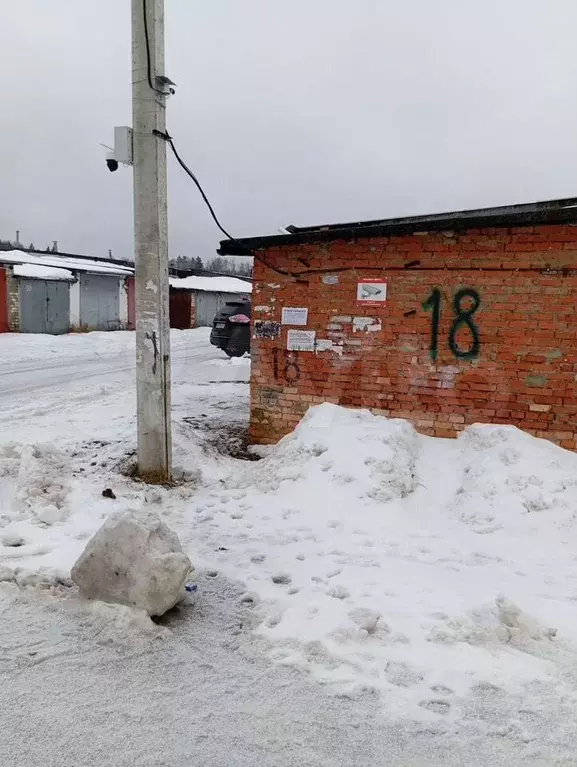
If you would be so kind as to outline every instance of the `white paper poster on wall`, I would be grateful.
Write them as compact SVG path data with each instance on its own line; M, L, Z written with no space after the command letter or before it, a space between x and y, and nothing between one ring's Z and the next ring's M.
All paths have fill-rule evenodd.
M308 308L304 307L282 307L282 325L291 325L306 326L308 319Z
M387 283L385 279L361 279L357 285L357 302L366 305L381 305L386 302L387 292Z
M289 330L287 333L287 350L294 351L315 351L316 337L316 332L308 330Z

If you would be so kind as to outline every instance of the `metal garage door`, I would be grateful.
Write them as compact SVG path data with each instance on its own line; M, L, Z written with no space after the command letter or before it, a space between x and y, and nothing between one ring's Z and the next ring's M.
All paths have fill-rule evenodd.
M62 281L50 281L31 279L20 279L20 331L27 333L63 334L69 331L70 308L69 295L69 283Z
M80 323L82 328L89 330L116 330L120 328L119 302L119 278L115 276L85 274L80 276Z
M218 309L218 294L210 292L200 291L196 293L196 325L200 327L212 325L212 320Z
M236 294L226 293L218 293L203 291L196 292L196 326L211 326L214 316L226 302L240 300L240 296Z

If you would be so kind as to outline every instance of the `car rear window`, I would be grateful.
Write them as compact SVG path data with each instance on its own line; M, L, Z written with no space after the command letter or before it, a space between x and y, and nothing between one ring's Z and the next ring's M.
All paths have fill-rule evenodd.
M243 313L250 317L251 306L250 302L235 301L226 302L220 311L220 315L229 316L236 313Z

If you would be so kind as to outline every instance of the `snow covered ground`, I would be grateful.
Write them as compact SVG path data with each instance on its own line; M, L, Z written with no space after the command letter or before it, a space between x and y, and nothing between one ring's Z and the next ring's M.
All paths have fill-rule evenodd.
M577 764L577 456L511 428L475 426L454 442L418 436L408 423L327 405L312 409L296 431L254 461L246 460L249 359L229 360L208 344L207 330L172 331L175 460L183 480L173 488L148 488L129 478L134 449L133 334L125 333L49 336L0 335L0 578L15 572L16 582L0 583L0 670L4 704L0 709L0 763L9 765L211 765L562 765ZM178 534L199 575L198 601L155 625L125 608L79 603L68 583L69 569L91 535L112 511L143 507L155 509ZM116 499L102 497L103 489L112 488ZM98 731L87 741L87 727Z

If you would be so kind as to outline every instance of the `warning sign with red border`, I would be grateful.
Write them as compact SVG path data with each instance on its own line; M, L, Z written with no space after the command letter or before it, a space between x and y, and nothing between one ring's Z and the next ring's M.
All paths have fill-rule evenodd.
M362 279L358 281L357 288L357 303L369 306L382 306L386 303L387 295L387 283L386 279Z

